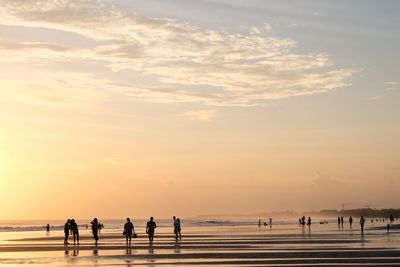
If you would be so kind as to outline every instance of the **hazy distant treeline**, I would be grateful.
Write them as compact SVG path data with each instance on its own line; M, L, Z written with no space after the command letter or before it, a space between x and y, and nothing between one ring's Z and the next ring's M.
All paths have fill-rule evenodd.
M361 216L379 218L388 218L392 213L395 218L400 216L400 209L376 209L366 208L362 208L361 209L357 209L335 210L321 210L320 212L321 214L343 216L354 216L359 217Z

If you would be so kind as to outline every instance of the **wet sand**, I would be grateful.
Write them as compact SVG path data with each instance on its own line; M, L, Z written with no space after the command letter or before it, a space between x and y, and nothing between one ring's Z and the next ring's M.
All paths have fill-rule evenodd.
M66 247L62 243L62 232L54 232L51 237L39 236L4 240L0 246L0 264L5 264L9 266L19 266L23 265L36 266L130 266L138 265L147 266L189 266L193 265L244 266L361 266L369 265L376 266L400 266L400 232L393 232L389 234L381 230L373 229L366 229L366 233L362 234L356 229L339 229L333 225L316 225L310 230L294 225L290 226L263 227L253 226L227 227L198 227L186 228L182 240L176 242L168 228L160 229L157 233L153 245L149 245L147 238L144 233L139 233L139 238L133 240L133 244L130 248L125 246L125 240L118 231L104 231L100 237L100 242L98 246L94 245L89 231L82 231L80 246L70 245Z

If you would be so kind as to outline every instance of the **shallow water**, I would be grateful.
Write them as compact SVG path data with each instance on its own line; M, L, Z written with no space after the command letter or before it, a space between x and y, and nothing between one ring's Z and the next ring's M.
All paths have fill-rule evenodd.
M157 228L155 242L150 246L144 233L144 227L137 227L139 238L134 240L132 248L127 250L120 229L115 228L102 230L100 237L100 242L97 249L93 244L89 230L80 230L81 240L80 246L63 246L63 232L59 230L52 231L49 237L42 231L32 231L0 232L0 264L10 266L131 266L176 266L207 265L230 266L316 266L326 265L361 266L367 265L378 266L400 266L400 232L394 231L388 234L386 230L372 229L367 227L365 233L361 234L357 225L351 229L345 225L344 229L339 229L336 224L312 225L311 230L292 224L285 224L259 227L255 225L236 224L220 225L214 224L183 227L183 240L175 243L170 226Z

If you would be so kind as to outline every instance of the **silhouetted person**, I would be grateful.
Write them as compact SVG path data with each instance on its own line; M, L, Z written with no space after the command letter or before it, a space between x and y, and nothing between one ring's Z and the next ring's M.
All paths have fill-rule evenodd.
M70 222L70 230L72 231L74 240L74 244L78 244L79 246L79 233L78 226L74 219L73 218Z
M306 223L305 222L305 216L302 216L301 221L302 226L304 227Z
M308 217L307 224L310 230L311 224L311 220L312 222L311 217Z
M178 227L178 223L176 217L177 216L173 216L173 221L174 235L176 240L178 240L178 230L177 232Z
M50 226L48 223L46 226L46 235L50 235Z
M301 218L298 219L299 223L299 228L301 225Z
M261 226L261 220L260 218L258 223L259 229Z
M64 226L64 233L65 237L64 238L64 244L66 245L70 243L68 243L68 239L70 232L70 220L68 219Z
M130 218L127 218L127 221L124 226L124 234L126 238L126 246L131 246L131 241L134 230L134 226L132 222L131 223Z
M338 218L338 226L340 226L341 221L339 216Z
M69 227L70 231L70 235L73 235L73 231L72 231L71 227ZM70 219L70 224L72 220L73 219Z
M269 218L269 223L271 227L272 225L272 218Z
M98 239L99 228L100 226L98 222L97 218L93 218L95 219L91 222L91 225L93 237L95 241L95 245L97 246L99 237Z
M392 224L394 222L394 218L392 213L390 216L390 223Z
M157 227L156 223L154 222L154 218L152 217L150 217L150 221L147 222L146 231L146 232L148 235L150 243L154 242L153 241L155 228Z
M363 233L364 229L365 219L362 215L360 219L361 233Z
M350 229L351 228L352 228L353 219L351 215L349 218Z
M179 240L181 240L181 223L179 218L177 218L176 222L177 222L176 226L177 238L179 237Z

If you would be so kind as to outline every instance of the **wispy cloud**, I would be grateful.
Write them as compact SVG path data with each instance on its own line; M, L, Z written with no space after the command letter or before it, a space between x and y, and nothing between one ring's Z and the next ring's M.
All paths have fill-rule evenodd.
M137 14L109 7L97 0L62 0L56 1L0 0L0 23L4 25L38 27L75 33L90 39L97 44L91 48L82 48L78 43L74 46L68 47L61 43L12 43L0 42L1 62L17 62L34 64L43 68L56 60L70 64L88 62L110 69L106 79L93 71L92 81L108 85L107 91L122 93L127 96L158 102L174 102L179 101L194 102L217 106L251 106L261 104L267 100L323 93L347 86L352 73L352 69L334 69L332 61L327 54L321 53L300 54L292 51L297 45L295 41L287 38L266 37L260 34L259 28L253 27L251 35L231 34L215 31L207 31L189 24L179 23L173 20L147 18ZM143 79L124 79L123 86L117 73L129 73ZM73 80L75 88L84 88L86 84L79 84L81 80ZM272 28L266 24L265 28L268 32Z
M215 110L197 110L193 111L189 111L184 113L183 115L187 118L192 120L209 121L217 117L217 111Z
M396 81L389 81L385 82L386 91L387 90L395 90L399 88L399 83Z
M378 100L382 98L382 96L373 96L366 99L369 101L374 101Z
M265 23L264 26L265 31L267 32L271 32L272 30L273 29L271 24L267 23Z

